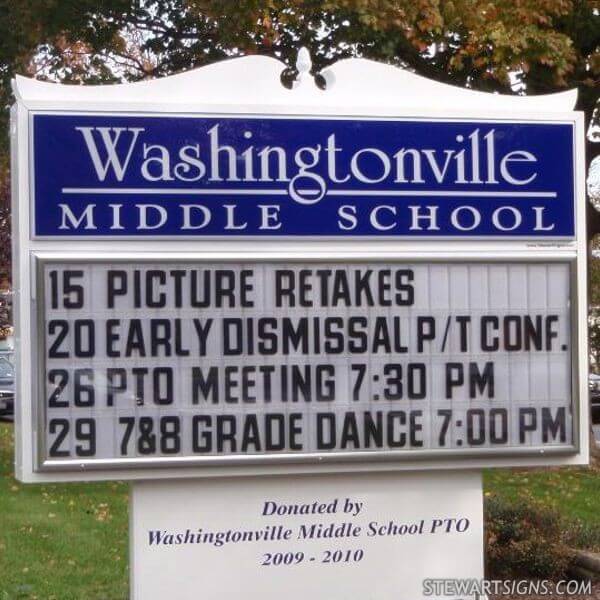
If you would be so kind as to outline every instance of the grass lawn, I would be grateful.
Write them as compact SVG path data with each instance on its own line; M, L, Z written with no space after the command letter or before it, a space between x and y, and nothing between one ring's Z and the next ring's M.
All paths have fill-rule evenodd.
M551 508L558 510L566 520L580 521L591 527L600 527L600 470L588 468L561 468L525 471L521 470L487 470L484 475L484 487L486 495L495 494L510 500L523 500L532 499Z
M128 596L128 518L127 513L128 487L121 483L44 485L22 485L13 478L13 425L0 422L0 600L125 600Z
M128 598L128 487L123 483L22 485L13 479L13 425L0 422L0 600L124 600ZM584 523L583 532L590 531L595 533L577 537L583 544L600 550L600 471L580 468L532 471L514 470L488 470L483 477L486 496L497 495L513 501L533 500L559 510L567 523Z

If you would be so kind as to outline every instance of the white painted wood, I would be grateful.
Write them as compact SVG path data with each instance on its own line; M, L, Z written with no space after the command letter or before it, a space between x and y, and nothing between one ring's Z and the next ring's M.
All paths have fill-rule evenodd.
M230 600L249 597L267 600L319 598L330 600L415 600L439 595L425 595L424 580L444 578L482 579L483 575L483 512L481 474L458 471L448 477L442 472L402 474L365 474L359 479L351 475L262 478L227 480L136 483L132 489L130 523L131 573L131 596L133 600L162 600L169 597L185 600L204 598ZM236 532L261 530L268 526L290 529L289 541L240 541L220 546L202 542L198 543L149 545L150 530L185 537L187 529L194 533ZM304 539L301 535L301 525L326 527L332 523L360 527L360 533L353 537ZM320 514L264 515L265 502L274 502L278 505L324 504L334 512ZM262 566L267 553L304 553L298 564ZM343 555L362 549L363 557L358 561L324 563L327 553L338 551ZM433 519L462 519L460 530L469 521L464 531L432 529ZM368 535L369 531L385 531L390 523L398 525L397 535ZM343 511L347 501L363 504L357 516Z
M240 104L255 105L267 108L301 106L335 111L349 105L392 110L399 114L420 114L425 110L440 110L446 113L469 110L478 113L498 110L521 111L534 114L573 110L577 96L577 89L553 94L534 96L517 96L485 93L436 82L404 69L370 60L354 58L342 60L322 71L328 87L324 90L319 89L309 72L310 60L306 53L300 56L301 76L293 89L286 89L281 82L281 74L286 65L276 59L263 56L250 56L226 60L207 66L159 79L127 84L92 86L63 85L38 81L20 76L16 77L13 87L17 100L30 109L71 104L83 110L110 104L113 109L121 106L130 110L186 110L213 105L223 111Z

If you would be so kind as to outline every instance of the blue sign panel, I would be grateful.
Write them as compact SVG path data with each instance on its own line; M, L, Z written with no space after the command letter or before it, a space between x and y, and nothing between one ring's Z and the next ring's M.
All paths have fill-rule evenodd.
M575 232L573 123L484 121L409 120L264 117L137 116L37 114L33 115L34 199L34 235L44 237L276 237L291 236L421 238L471 238L480 237L571 238Z

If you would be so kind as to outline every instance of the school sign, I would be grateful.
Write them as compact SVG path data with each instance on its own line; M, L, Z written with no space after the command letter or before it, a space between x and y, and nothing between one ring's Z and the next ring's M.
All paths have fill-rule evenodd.
M339 62L323 73L326 90L315 87L305 51L300 51L297 84L289 91L280 84L281 62L258 56L232 60L160 80L120 86L61 86L17 78L12 116L14 277L17 341L16 476L24 482L135 479L131 494L131 597L152 600L166 597L238 599L240 588L262 600L351 597L410 600L428 595L425 583L446 578L483 578L482 467L585 464L588 456L585 206L582 115L572 112L574 93L529 98L484 94L431 82L391 66L355 59Z
M95 91L17 80L14 120L16 270L19 284L20 437L19 474L23 479L196 475L215 468L328 470L347 463L360 470L375 464L391 469L578 462L585 457L586 411L579 408L586 384L580 359L585 340L581 117L559 108L571 102L568 94L536 99L484 96L490 110L476 110L481 94L451 89L461 112L432 108L395 109L388 105L399 76L413 78L407 88L421 105L434 85L392 68L380 102L353 109L342 62L329 89L321 93L305 78L291 91L270 80L273 63L243 59L263 85L232 94L250 74L235 61L157 82ZM183 77L198 88L202 103L171 91ZM381 67L359 61L351 67L367 77Z

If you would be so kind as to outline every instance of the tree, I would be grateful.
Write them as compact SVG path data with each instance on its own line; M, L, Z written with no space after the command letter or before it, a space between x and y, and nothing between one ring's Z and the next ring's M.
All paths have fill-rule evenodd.
M37 0L47 11L38 10L40 27L45 28L45 75L68 81L86 82L117 78L128 80L161 76L230 56L253 53L273 54L292 66L299 46L309 47L316 71L340 58L359 55L408 67L428 77L462 86L511 93L545 93L577 84L582 90L583 107L593 106L598 97L597 86L600 75L600 2L596 0L478 0L343 0L329 1L305 0L241 0L234 5L217 0L139 0L131 3L118 0L103 3L62 1L59 15L48 16L48 0ZM58 36L54 32L67 23Z

